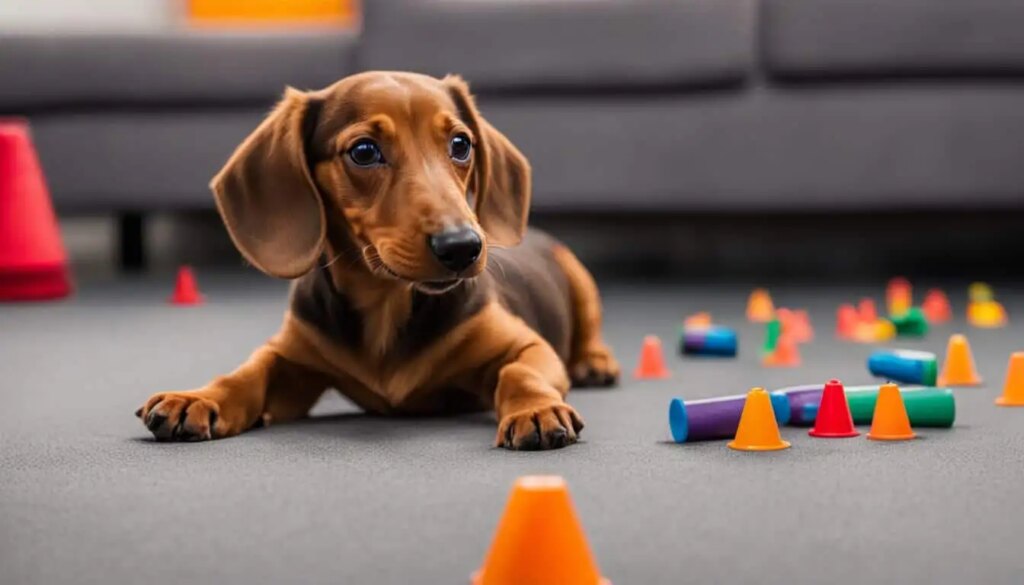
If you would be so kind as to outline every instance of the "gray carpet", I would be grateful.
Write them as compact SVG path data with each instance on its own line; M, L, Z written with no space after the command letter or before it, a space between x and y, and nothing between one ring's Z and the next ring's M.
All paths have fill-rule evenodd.
M987 387L957 391L958 423L952 431L924 430L920 441L905 444L812 440L800 429L783 430L793 449L769 454L734 453L721 442L682 446L668 443L667 406L670 396L700 397L741 392L756 384L772 388L839 377L852 384L869 381L863 362L869 347L838 343L831 335L836 304L882 288L775 288L778 303L809 307L820 338L805 348L803 368L766 371L754 359L761 331L741 321L747 288L605 286L609 339L631 369L643 334L659 333L670 347L681 315L703 309L741 330L742 356L736 360L671 360L672 381L623 384L618 390L576 391L569 397L589 422L582 443L558 452L514 453L490 448L495 426L488 416L419 420L364 418L336 396L323 400L310 421L203 444L157 444L131 413L152 391L193 387L232 367L275 330L283 305L284 285L253 275L200 275L209 303L201 308L181 309L164 305L171 278L92 283L67 303L0 307L0 578L5 584L184 583L462 584L483 558L513 479L520 474L551 473L566 476L601 569L617 585L695 583L889 584L1020 583L1024 580L1024 411L993 407L1009 351L1024 347L1021 325L1000 331L968 331ZM1024 315L1024 295L1005 287L997 290L1013 315ZM952 327L943 327L923 342L900 344L941 351ZM961 314L963 286L950 290Z

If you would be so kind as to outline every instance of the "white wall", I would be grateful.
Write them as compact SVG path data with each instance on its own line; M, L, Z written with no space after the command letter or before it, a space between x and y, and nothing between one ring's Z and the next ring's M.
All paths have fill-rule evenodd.
M152 30L170 27L178 22L185 0L0 0L0 31L77 30Z

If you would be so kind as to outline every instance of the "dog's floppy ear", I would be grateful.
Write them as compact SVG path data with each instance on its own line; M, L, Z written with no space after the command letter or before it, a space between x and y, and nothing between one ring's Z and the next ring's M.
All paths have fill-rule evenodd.
M491 239L500 245L511 246L518 244L524 236L528 218L531 196L531 170L528 161L517 148L478 113L467 85L459 76L448 76L443 81L457 108L462 119L470 128L475 136L475 153L474 170L471 185L475 198L475 210L481 225Z
M309 271L320 256L324 243L326 231L325 211L317 189L311 178L305 155L305 131L315 124L317 105L304 93L288 87L283 99L251 135L239 146L223 168L211 182L218 209L233 241L244 257L263 272L279 278L295 278Z

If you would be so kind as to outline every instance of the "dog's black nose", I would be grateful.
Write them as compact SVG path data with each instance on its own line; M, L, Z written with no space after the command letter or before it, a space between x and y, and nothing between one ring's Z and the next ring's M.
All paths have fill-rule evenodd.
M463 271L470 266L479 258L482 247L482 241L478 233L470 227L463 226L450 228L428 237L429 246L434 255L443 266L456 273Z

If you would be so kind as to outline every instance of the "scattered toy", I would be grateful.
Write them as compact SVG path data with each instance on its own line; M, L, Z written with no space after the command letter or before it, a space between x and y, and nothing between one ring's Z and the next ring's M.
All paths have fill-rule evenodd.
M855 437L860 434L855 428L843 386L839 380L834 379L825 384L815 421L815 425L808 433L811 437L824 438L848 438Z
M683 328L680 344L680 352L687 355L695 355L729 357L734 357L737 353L737 335L735 331L727 327L711 325L713 326L693 328Z
M801 362L798 346L791 336L783 335L779 337L775 350L771 353L763 357L762 364L767 367L795 367L800 366Z
M744 394L688 401L677 398L672 399L669 408L669 424L673 440L678 443L725 439L735 437L747 398ZM770 398L777 424L782 425L788 424L790 415L789 400L783 393L771 393Z
M1024 352L1014 352L1010 357L1002 395L996 399L995 403L1000 406L1004 406L1008 407L1015 406L1024 406Z
M770 354L776 349L782 330L781 322L777 317L765 323L765 340L762 349L762 356Z
M59 225L55 215L43 173L31 138L28 121L6 118L0 120L0 301L16 301L51 300L69 296L73 289L67 256L61 238Z
M179 306L193 306L202 304L204 300L203 296L199 291L192 269L188 266L181 266L178 271L173 295L168 299L168 303Z
M994 300L986 301L973 301L968 304L967 315L967 319L970 325L979 328L1000 328L1007 325L1008 319L1006 311L1002 304Z
M953 334L949 340L945 360L940 374L937 380L939 386L979 386L983 380L976 370L975 363L967 338L961 334Z
M868 323L874 323L878 321L878 315L874 300L870 298L862 298L858 306L858 316L861 322Z
M852 340L861 343L879 343L891 340L896 336L896 329L892 322L885 319L878 319L873 322L866 322L862 321L857 324Z
M859 322L859 315L856 308L850 304L842 304L837 311L837 319L836 334L839 339L851 340L855 338Z
M709 312L699 312L685 318L683 324L684 328L689 328L708 327L712 325L712 318Z
M946 294L942 291L938 289L931 289L927 293L922 305L922 308L929 323L934 325L946 323L952 319L952 310Z
M890 316L897 317L902 315L912 307L912 288L910 283L906 278L900 277L895 277L888 282L886 293L887 305L887 309Z
M520 585L529 584L546 585L611 585L608 581L602 578L574 509L565 479L557 476L525 476L516 480L482 567L471 579L472 585Z
M897 336L914 337L924 337L929 332L929 324L922 309L918 307L912 307L905 310L901 315L891 317L890 320L893 324Z
M874 411L871 429L867 435L867 439L883 441L900 441L912 439L917 436L912 429L902 396L897 385L889 383L881 386L879 392Z
M994 296L993 289L987 284L983 282L973 282L968 288L968 294L969 302L985 302L994 300Z
M765 289L758 288L754 290L749 297L746 314L749 321L753 322L764 323L774 318L774 306L769 292Z
M748 394L743 409L734 440L727 445L734 450L753 451L768 451L785 449L791 446L789 442L782 440L769 394L762 388L753 388Z
M670 373L665 364L664 356L660 339L657 336L649 335L644 338L638 365L634 373L634 377L640 380L665 379L670 377Z
M870 355L867 362L868 370L873 376L882 377L891 381L928 386L935 386L937 382L938 368L937 356L933 353L923 351L895 349L896 350L879 350Z
M947 388L909 387L899 389L912 427L923 427L946 428L953 426L955 419L955 398L952 390ZM879 386L868 389L850 389L845 393L854 424L871 424L879 392ZM791 414L790 421L798 420L808 424L814 423L819 412L819 405L814 403L804 403L798 416Z

